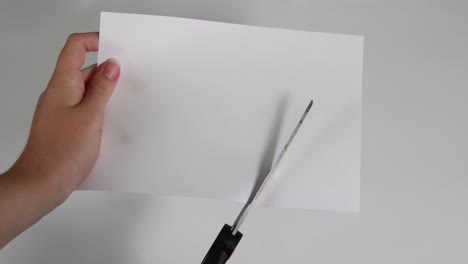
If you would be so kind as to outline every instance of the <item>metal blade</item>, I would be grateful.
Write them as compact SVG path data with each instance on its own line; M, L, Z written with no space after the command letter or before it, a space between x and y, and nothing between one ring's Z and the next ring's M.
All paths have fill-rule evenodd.
M307 115L313 104L313 100L311 100L306 109L288 140L286 144L273 164L268 174L264 179L260 186L252 197L252 198L248 200L242 209L232 226L231 230L233 235L235 235L242 224L251 207L252 204L256 199L263 189L267 182L269 178L274 172L279 163L291 144Z

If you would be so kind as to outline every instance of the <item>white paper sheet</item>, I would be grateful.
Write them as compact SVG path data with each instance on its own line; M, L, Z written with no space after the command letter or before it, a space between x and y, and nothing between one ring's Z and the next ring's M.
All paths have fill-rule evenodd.
M100 156L91 174L82 184L81 188L221 199L246 202L258 176L265 172L273 157L279 153L310 99L314 99L314 106L279 167L257 202L257 206L265 206L348 211L359 211L361 136L361 93L363 50L363 37L267 28L169 17L112 13L102 13L98 63L115 56L122 63L121 78L107 108Z

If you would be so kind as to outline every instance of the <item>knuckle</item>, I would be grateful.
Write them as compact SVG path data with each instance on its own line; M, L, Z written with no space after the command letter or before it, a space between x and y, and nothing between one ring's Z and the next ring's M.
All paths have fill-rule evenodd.
M72 43L76 41L79 37L80 34L78 33L73 33L69 35L67 39L67 43Z
M53 104L53 100L55 96L51 92L49 89L45 89L40 95L36 106L37 109L42 109L43 107L47 107Z
M48 90L46 89L42 91L39 97L39 100L44 100L45 98L46 96L47 98Z
M38 99L38 103L37 104L38 106L43 104L47 102L48 93L50 93L46 90L44 90L40 95Z
M42 91L39 97L39 101L42 101L50 99L50 97L53 97L53 92L50 87L47 87L46 89Z
M46 89L47 90L45 90L41 93L38 101L41 103L43 103L47 102L50 96L50 91Z

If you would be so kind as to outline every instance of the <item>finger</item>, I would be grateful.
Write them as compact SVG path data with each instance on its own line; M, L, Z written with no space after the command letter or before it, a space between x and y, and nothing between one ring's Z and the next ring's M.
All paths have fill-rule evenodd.
M87 82L90 77L94 72L97 68L97 64L93 64L81 70L81 72L82 78L84 83L88 83Z
M99 43L99 32L91 32L89 33L75 33L70 35L67 40L58 58L57 63L56 70L63 71L67 71L71 72L80 70L85 60L86 53L92 51L97 51Z
M108 101L111 96L119 78L120 74L120 66L119 62L115 59L111 58L100 65L95 72L90 78L86 86L85 96L80 104L94 112L103 112Z

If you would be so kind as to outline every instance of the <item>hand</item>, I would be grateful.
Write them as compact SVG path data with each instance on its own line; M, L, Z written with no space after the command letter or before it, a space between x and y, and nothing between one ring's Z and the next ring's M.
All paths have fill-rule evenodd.
M47 87L39 98L28 141L24 151L13 168L24 172L35 177L44 177L47 182L55 184L61 199L65 199L78 186L91 170L97 158L101 141L103 118L106 104L111 95L119 77L120 69L118 62L112 58L96 68L96 64L80 71L84 62L86 52L98 50L98 33L71 34L58 58L56 68Z
M98 156L101 140L103 120L106 104L112 93L120 75L120 66L116 60L111 59L98 66L94 65L81 70L87 52L98 50L98 33L71 34L59 56L55 70L46 89L40 96L34 116L28 141L24 150L17 161L10 170L0 176L0 234L0 248L8 241L38 220L47 213L65 200L90 172Z
M119 77L120 69L118 62L112 58L96 68L96 64L80 71L80 69L84 63L86 52L98 50L98 33L71 34L58 58L56 68L47 87L39 98L28 141L23 153L13 167L35 177L48 178L44 181L55 184L59 194L59 199L63 200L78 186L91 170L97 158L101 141L103 118L106 104L111 95Z

